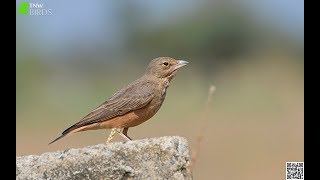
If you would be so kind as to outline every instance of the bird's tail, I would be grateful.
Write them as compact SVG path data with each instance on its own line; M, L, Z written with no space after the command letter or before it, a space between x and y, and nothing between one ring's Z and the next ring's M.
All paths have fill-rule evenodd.
M63 134L61 135L57 138L53 140L53 141L48 144L49 145L57 141L67 135L68 134Z
M67 135L69 135L76 132L83 130L86 126L81 127L81 125L79 128L78 124L76 124L70 127L64 131L62 133L59 137L55 139L51 142L47 145L49 145L53 143L66 136Z
M62 133L59 137L55 139L51 142L47 145L49 145L55 142L69 134L76 128L76 125L74 125L70 127L64 131Z

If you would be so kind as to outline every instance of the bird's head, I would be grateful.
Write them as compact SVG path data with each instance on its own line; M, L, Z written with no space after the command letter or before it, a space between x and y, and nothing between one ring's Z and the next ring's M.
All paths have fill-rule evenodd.
M149 63L149 64L146 71L146 74L157 77L158 78L167 78L170 80L173 78L176 73L178 69L186 65L187 65L188 62L183 60L176 60L172 58L168 57L159 57L154 59Z

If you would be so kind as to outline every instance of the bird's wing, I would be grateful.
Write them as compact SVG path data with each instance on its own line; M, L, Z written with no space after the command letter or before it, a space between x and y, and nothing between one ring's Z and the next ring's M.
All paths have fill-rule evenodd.
M110 119L144 107L153 99L153 87L151 82L145 81L136 81L131 84L115 93L112 97L102 104L95 109L90 113L80 120L80 121L64 131L63 134L66 134L71 131L77 128Z

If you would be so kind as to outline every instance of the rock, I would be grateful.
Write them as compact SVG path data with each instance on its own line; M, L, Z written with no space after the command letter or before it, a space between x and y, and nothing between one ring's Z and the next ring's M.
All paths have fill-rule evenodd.
M101 179L192 179L191 169L190 165L191 161L189 154L187 139L176 136L172 137L164 137L149 139L145 139L128 142L119 142L107 144L99 144L94 146L90 146L78 149L69 149L62 151L52 152L48 152L41 155L35 155L21 156L16 158L16 179Z

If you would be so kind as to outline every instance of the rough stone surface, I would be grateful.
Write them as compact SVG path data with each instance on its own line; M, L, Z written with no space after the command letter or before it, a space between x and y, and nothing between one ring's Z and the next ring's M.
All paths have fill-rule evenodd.
M16 157L16 179L101 179L192 179L190 164L191 160L189 154L187 139L176 136L172 137L164 137L149 139L145 139L128 142L119 142L107 144L100 144L79 149L69 149L62 151L52 152L48 152L41 155L32 155Z

